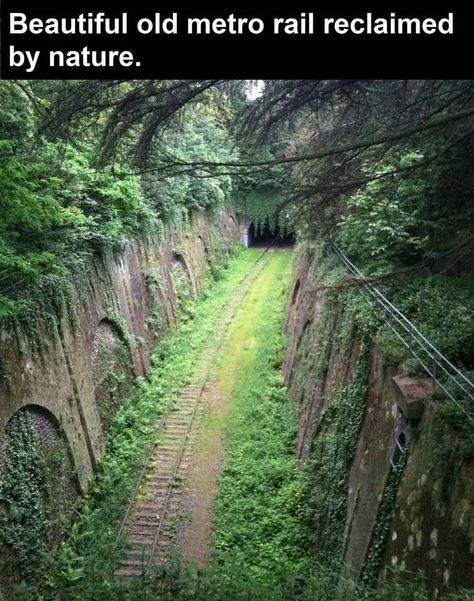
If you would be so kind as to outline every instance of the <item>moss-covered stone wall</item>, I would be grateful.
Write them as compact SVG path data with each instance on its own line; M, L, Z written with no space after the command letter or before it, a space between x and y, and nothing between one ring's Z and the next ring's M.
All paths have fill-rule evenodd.
M25 405L36 405L50 412L62 429L71 451L81 489L85 489L104 450L108 422L136 376L144 376L150 367L150 352L166 329L173 326L179 317L182 293L173 274L177 256L181 257L180 268L183 281L189 282L189 298L195 297L232 247L239 242L240 235L237 220L226 211L219 214L195 214L180 230L164 234L160 242L131 242L123 253L105 255L91 262L90 270L73 288L69 301L56 319L44 314L29 315L27 320L4 323L0 326L0 355L2 359L2 372L0 380L0 450L5 448L5 427L14 414ZM62 298L59 289L56 297Z
M422 419L409 419L404 413L403 394L392 378L405 373L404 360L377 336L371 322L370 307L356 289L333 286L346 274L321 245L300 244L295 253L293 292L286 320L288 348L284 364L285 379L296 405L299 419L298 455L311 483L309 510L311 516L315 558L337 570L343 565L355 577L372 583L379 577L388 578L392 567L425 572L432 597L436 598L440 592L460 586L474 586L474 461L461 455L456 434L441 416L439 402L425 400ZM404 441L406 451L396 452L396 440Z

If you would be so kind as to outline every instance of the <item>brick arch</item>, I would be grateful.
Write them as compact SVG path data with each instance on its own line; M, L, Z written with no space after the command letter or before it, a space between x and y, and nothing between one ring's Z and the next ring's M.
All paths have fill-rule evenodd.
M177 250L172 250L172 264L175 266L179 265L183 269L185 274L189 281L192 288L194 294L196 293L195 284L192 270L189 265L187 260L183 253Z
M114 337L120 340L124 339L123 338L123 333L118 326L113 320L106 316L101 319L98 322L94 336L95 337L97 336L97 332L102 329L106 329L110 330Z
M26 403L13 411L2 429L0 437L0 481L5 475L10 439L7 432L8 426L16 416L22 414L27 416L29 425L32 429L38 452L43 460L46 467L46 473L50 490L48 511L47 512L50 522L47 534L49 546L54 547L64 535L62 523L57 520L58 516L69 509L77 502L80 492L80 484L78 478L72 449L68 437L57 416L49 409L43 405L32 403Z
M177 250L173 250L172 253L172 259L173 263L179 263L189 272L186 261L183 254L179 251Z
M130 391L134 380L133 362L129 344L120 328L109 318L105 317L99 321L95 330L93 340L91 362L95 401L98 414L104 433L108 432L112 420L127 395Z
M298 337L298 339L296 347L296 351L297 353L300 349L303 339L308 335L309 331L310 328L312 324L312 320L311 319L307 319L304 324Z
M199 291L194 277L193 276L193 272L184 256L181 252L177 250L172 250L172 270L180 270L184 278L188 283L191 296L193 297L197 296ZM176 289L176 282L172 275L173 284L173 288L176 298L177 305L179 305L180 301L179 295L180 291Z
M227 224L230 234L230 238L235 242L239 241L241 238L241 231L240 226L238 221L233 215L229 215L228 217Z
M208 243L201 235L197 235L194 239L193 244L192 262L193 266L193 274L195 281L195 285L196 295L199 295L203 289L203 285L207 278L209 273L213 271L212 254L209 248Z
M196 237L197 243L205 256L208 262L210 262L210 254L209 249L206 243L202 237L202 236L199 235Z
M2 423L0 425L0 480L3 475L6 445L8 441L6 431L8 425L17 414L22 411L34 413L36 415L44 417L54 430L62 432L70 450L72 450L66 434L61 426L61 422L55 414L52 409L44 405L35 403L30 403L26 402L26 403L11 408L10 412L6 413L3 417Z
M61 428L61 420L56 414L54 408L49 406L46 404L30 402L24 402L15 406L11 406L8 411L4 412L1 417L0 424L0 437L3 441L6 427L13 417L15 415L20 411L30 408L43 412L46 414L56 427Z
M31 412L42 416L49 421L54 428L61 431L61 426L60 421L53 411L47 407L41 404L28 402L24 404L13 412L9 419L5 425L5 427L15 414L16 415L19 411L31 411Z

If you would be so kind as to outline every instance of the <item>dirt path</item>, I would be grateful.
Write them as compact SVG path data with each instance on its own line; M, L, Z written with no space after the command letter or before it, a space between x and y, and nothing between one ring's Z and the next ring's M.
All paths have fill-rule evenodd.
M186 492L181 509L183 517L178 532L178 548L183 558L202 567L206 566L209 558L210 542L212 534L212 512L213 504L217 491L217 482L224 465L223 429L225 424L225 418L229 409L228 403L219 392L215 383L212 387L212 392L202 420L200 440L195 450L189 475L187 481Z

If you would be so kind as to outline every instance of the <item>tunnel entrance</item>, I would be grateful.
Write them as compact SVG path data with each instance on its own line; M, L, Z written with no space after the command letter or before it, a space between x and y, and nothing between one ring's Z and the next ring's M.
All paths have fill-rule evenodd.
M285 229L283 230L277 225L273 231L267 222L264 226L255 227L255 224L252 222L249 227L248 232L248 241L250 247L267 247L271 245L278 247L292 247L295 241L294 234Z

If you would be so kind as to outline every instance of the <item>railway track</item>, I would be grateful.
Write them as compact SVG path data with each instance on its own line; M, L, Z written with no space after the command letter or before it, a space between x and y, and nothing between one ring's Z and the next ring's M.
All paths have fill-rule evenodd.
M236 311L265 264L265 260L258 260L248 275L242 281L239 288L216 321L214 338L207 343L195 367L191 381L181 392L176 408L166 414L157 425L160 435L139 478L131 500L120 527L114 549L123 549L123 554L113 575L120 578L140 576L147 573L153 565L165 562L174 548L176 522L180 515L180 507L186 478L192 457L194 445L199 436L199 417L205 407L211 404L214 391L214 368L218 353L225 340Z

